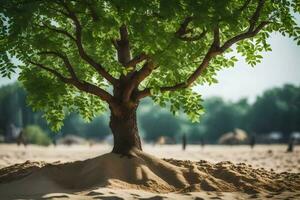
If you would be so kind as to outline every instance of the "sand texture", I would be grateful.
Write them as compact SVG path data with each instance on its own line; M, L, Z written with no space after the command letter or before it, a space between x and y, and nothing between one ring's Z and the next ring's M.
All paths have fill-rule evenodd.
M300 173L281 172L260 168L256 168L249 164L241 163L233 163L229 161L223 161L214 163L202 160L194 161L169 159L160 159L150 154L138 151L134 151L132 157L121 156L117 154L109 153L89 159L79 161L61 162L57 162L27 161L23 163L15 164L0 169L0 193L1 199L249 199L289 199L300 199ZM270 149L266 152L270 155ZM40 155L43 150L39 149ZM169 148L170 154L173 151ZM285 155L288 156L296 153ZM37 154L34 150L33 154Z

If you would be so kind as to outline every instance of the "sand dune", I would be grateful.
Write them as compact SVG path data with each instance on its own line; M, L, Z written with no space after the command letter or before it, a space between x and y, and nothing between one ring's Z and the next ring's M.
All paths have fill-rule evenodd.
M246 163L234 164L230 162L220 162L215 164L205 161L200 161L196 162L170 159L163 160L143 152L135 151L132 158L130 158L111 153L105 154L88 160L65 163L26 162L22 164L18 164L0 169L0 191L1 197L9 199L18 198L31 199L29 198L60 199L118 199L122 198L129 199L162 199L166 198L171 199L224 199L251 198L260 198L283 199L288 197L295 198L300 197L300 173L278 173L260 168L256 169Z

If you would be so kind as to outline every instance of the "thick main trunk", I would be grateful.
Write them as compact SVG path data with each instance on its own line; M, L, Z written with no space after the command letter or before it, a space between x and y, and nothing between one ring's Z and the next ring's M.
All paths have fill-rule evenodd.
M131 149L136 148L140 150L142 150L140 137L139 136L136 118L136 111L137 107L132 107L134 108L123 108L121 113L116 114L113 112L111 112L110 123L110 127L112 131L114 138L114 146L112 152L127 155Z

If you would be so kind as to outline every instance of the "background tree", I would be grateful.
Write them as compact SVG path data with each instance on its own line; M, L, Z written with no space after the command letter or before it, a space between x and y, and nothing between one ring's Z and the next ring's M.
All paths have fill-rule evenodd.
M0 7L1 19L1 51L0 58L2 75L9 76L17 66L21 69L20 79L29 93L29 102L34 108L45 111L45 117L55 130L59 129L66 114L70 112L79 112L85 119L90 120L97 114L109 108L111 112L110 127L114 136L114 145L113 152L125 154L132 148L142 149L136 122L136 112L140 99L149 96L163 107L169 101L170 110L174 113L181 109L195 122L203 111L200 95L191 90L194 85L216 82L215 73L225 67L233 66L237 58L227 56L236 43L236 48L250 65L254 65L262 59L258 52L271 50L267 40L271 32L276 31L300 41L300 31L291 12L300 12L300 6L297 0L288 1L284 0L271 1L259 0L248 0L244 1L232 0L213 1L209 0L196 1L184 0L162 0L150 1L88 0L66 1L62 0L46 1L18 0L3 0ZM16 58L19 62L12 62L12 58Z
M50 145L51 144L51 140L49 136L45 133L43 131L39 126L31 125L29 126L28 126L22 131L24 131L25 143L28 144L28 143L41 145L46 146Z
M235 103L229 102L225 102L219 97L214 97L206 100L204 106L206 111L211 114L204 116L201 125L203 125L204 131L206 133L205 138L208 142L213 143L217 142L218 138L225 133L233 131L237 128L245 129L245 117L248 113L249 106L246 100L243 99Z
M248 115L249 129L256 133L261 134L269 133L273 131L277 131L283 133L283 141L288 142L291 133L294 131L300 132L300 88L292 85L286 85L281 88L275 88L265 91L262 96L258 97L256 101L253 105L249 111Z
M216 143L221 135L236 128L240 128L247 131L251 135L257 133L257 142L271 132L278 131L283 134L283 140L277 142L286 142L289 137L291 132L300 132L300 106L299 102L300 86L286 85L282 87L267 90L252 103L250 104L244 99L234 102L226 101L217 97L213 97L205 99L203 104L205 111L205 115L201 116L200 123L191 123L181 111L174 117L166 108L162 109L157 105L153 105L153 102L148 98L141 102L138 111L138 123L141 135L143 139L149 142L156 141L161 135L175 138L179 143L183 133L187 133L188 143L200 143L203 139L209 143ZM96 117L89 123L85 123L79 115L71 112L64 120L64 125L60 131L60 134L55 135L49 128L46 123L41 117L44 112L34 112L26 104L25 99L27 95L22 87L18 84L5 86L0 88L0 134L5 134L10 123L17 125L20 120L20 116L27 116L22 118L22 124L24 128L31 125L36 125L42 128L45 133L51 137L61 137L70 134L77 135L86 138L99 140L104 138L110 134L110 130L108 125L109 117L108 113ZM274 124L280 124L280 127L285 127L291 131L285 131ZM279 116L278 120L274 121L273 113ZM17 102L13 100L16 96L21 97ZM289 98L282 97L287 93ZM277 105L285 105L285 109ZM12 107L10 102L16 103ZM273 102L279 102L274 106ZM271 98L267 97L271 94Z
M176 119L166 113L162 113L156 114L157 113L152 113L149 115L144 115L141 119L141 126L145 133L145 139L149 141L155 142L160 136L166 136L175 139L174 137L181 133L181 129L180 125Z
M28 126L35 125L41 128L43 134L47 134L47 137L60 137L64 136L68 134L78 135L87 138L98 139L96 140L102 139L107 136L110 132L109 128L107 124L108 115L102 116L98 116L91 121L90 123L86 124L82 118L78 114L70 113L64 120L64 126L60 129L60 134L56 135L50 130L46 122L42 117L45 113L34 111L27 105L25 100L27 96L27 94L18 82L14 84L5 86L0 88L0 134L4 136L9 128L10 124L14 124L16 126L20 128L25 128ZM32 140L33 143L38 140ZM37 130L35 129L29 129L32 130Z

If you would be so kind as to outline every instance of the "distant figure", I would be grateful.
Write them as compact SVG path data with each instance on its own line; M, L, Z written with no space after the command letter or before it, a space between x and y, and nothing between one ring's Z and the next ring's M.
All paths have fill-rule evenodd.
M94 146L95 142L94 140L89 140L89 147L92 148Z
M288 145L287 152L293 152L294 148L295 138L294 137L290 137L290 139Z
M186 148L187 141L186 134L183 134L182 139L182 147L184 151Z
M55 138L54 136L52 141L54 146L56 147L57 146L56 137Z
M57 134L53 134L52 139L52 143L55 148L57 145L57 139L58 135Z
M204 148L205 144L204 138L202 137L201 136L200 141L202 149Z
M24 131L22 128L19 133L17 139L16 137L17 141L17 144L19 147L22 143L25 147L26 146L26 142L25 138Z
M254 135L252 135L250 139L250 145L251 149L253 149L256 143L256 136Z

